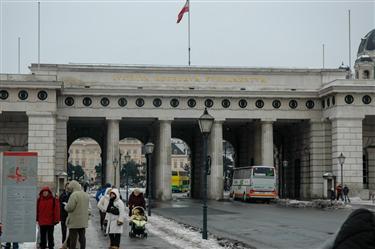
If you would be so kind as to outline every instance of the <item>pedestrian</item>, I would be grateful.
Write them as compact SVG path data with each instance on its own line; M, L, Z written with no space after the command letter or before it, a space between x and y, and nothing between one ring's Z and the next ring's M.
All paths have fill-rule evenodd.
M102 232L104 229L105 231L106 223L105 219L106 215L106 211L109 203L110 197L110 191L113 189L108 187L105 193L100 199L97 206L99 210L100 216L100 223Z
M328 240L321 246L320 245L319 249L375 249L375 235L374 231L375 223L375 214L369 210L360 208L353 211L345 221L339 230Z
M128 203L129 211L129 218L132 214L132 209L137 206L143 207L144 209L146 208L145 201L143 194L139 189L134 189L130 196L129 197Z
M111 187L111 185L112 184L108 183L106 184L100 188L98 190L95 196L96 201L99 202L100 198L105 194L106 189Z
M106 229L106 233L109 234L110 242L110 249L119 249L120 245L121 234L123 233L123 227L125 215L125 207L123 202L120 198L120 194L118 189L114 188L110 191L110 199L107 207L106 214L106 219L108 222L107 228Z
M8 242L6 243L4 248L7 249L12 249L10 248L17 249L19 248L19 244L15 242L12 243ZM0 223L0 238L1 238L2 232L2 228L3 226L1 222ZM2 245L0 241L0 247L2 247ZM12 246L13 243L13 248ZM1 218L1 214L0 216ZM1 239L0 240L1 241Z
M349 189L346 184L343 189L344 198L345 204L348 200L349 204L351 202L348 195L349 191Z
M37 215L36 219L39 225L40 235L40 249L47 249L47 239L48 241L48 249L54 249L54 226L59 223L60 219L60 203L58 197L54 197L50 188L47 186L42 188L39 194L39 197L37 201Z
M335 192L334 188L331 188L330 193L330 195L331 205L333 202L336 198Z
M86 249L86 242L85 231L88 226L89 212L89 198L88 194L83 191L81 185L76 181L74 180L69 183L68 187L68 191L71 192L68 202L65 207L66 212L67 210L68 216L66 221L66 225L69 230L68 241L68 248L76 248L77 241L77 237L79 237L80 249Z
M337 196L336 197L338 201L339 199L339 198L343 201L344 201L342 193L342 188L341 184L338 184L336 188Z
M100 199L104 196L105 196L107 192L105 191L110 188L111 188L111 184L109 183L107 183L98 190L95 197L98 203L99 203ZM104 222L105 220L105 211L102 211L99 207L100 222L101 230L103 230L105 226Z
M68 186L69 182L67 182L64 187L64 190L60 196L60 216L61 226L62 238L62 242L63 244L67 237L67 232L66 221L68 214L65 210L65 207L68 202L70 195L70 194L68 191Z

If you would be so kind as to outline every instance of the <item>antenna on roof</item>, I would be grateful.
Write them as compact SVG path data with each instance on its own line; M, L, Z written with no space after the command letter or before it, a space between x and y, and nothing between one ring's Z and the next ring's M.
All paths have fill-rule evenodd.
M322 52L323 66L323 70L325 67L325 45L323 42L322 48Z

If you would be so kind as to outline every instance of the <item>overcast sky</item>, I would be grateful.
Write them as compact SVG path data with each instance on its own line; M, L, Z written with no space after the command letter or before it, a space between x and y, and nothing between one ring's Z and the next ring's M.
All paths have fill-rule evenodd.
M235 1L191 0L191 57L192 65L205 66L279 67L310 68L322 68L322 44L325 43L326 53L325 68L336 68L343 62L348 65L348 9L351 9L352 64L354 63L360 39L375 27L375 1L266 1L253 1L249 0ZM117 1L63 1L41 0L41 63L103 63L126 64L187 65L187 30L188 20L186 14L180 24L176 24L177 15L186 0L162 1L151 0ZM0 0L1 22L0 73L18 73L18 37L21 37L21 73L29 73L28 66L37 62L37 12L37 1Z

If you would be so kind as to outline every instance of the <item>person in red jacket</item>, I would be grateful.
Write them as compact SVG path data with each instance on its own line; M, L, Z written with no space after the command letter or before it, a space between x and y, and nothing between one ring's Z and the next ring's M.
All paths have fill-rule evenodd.
M39 193L39 197L37 201L37 221L39 225L40 229L40 249L47 249L47 237L48 239L48 249L54 249L54 226L59 223L60 219L60 206L59 199L54 197L49 187L43 187Z

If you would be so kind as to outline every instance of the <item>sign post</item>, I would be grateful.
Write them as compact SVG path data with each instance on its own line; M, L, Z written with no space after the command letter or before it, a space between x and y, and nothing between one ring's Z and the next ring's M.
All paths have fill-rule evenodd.
M0 206L0 215L3 226L3 233L0 240L6 242L34 242L36 239L36 209L37 187L37 152L4 152L0 154L0 195L1 199Z

